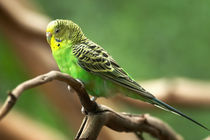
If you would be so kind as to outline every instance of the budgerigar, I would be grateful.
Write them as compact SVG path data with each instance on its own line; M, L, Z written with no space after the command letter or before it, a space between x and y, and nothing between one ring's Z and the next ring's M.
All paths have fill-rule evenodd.
M74 78L82 81L85 86L85 88L90 95L97 97L108 97L117 93L121 93L132 98L141 100L149 103L184 117L198 125L208 130L210 130L200 123L192 119L183 113L163 102L159 100L154 96L139 85L124 69L120 67L114 59L100 46L87 38L83 33L79 26L70 20L65 20L59 19L50 22L47 27L46 34L48 43L51 47L52 52L53 56L56 61L58 66L61 71L68 74Z

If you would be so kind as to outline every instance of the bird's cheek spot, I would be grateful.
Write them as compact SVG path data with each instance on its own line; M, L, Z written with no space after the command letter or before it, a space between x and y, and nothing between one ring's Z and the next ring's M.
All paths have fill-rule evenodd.
M57 44L58 48L60 45L61 44Z
M57 43L58 42L59 42L63 41L60 39L55 39Z

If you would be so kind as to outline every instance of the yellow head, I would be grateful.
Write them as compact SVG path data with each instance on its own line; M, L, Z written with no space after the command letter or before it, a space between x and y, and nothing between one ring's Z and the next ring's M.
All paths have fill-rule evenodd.
M71 47L72 44L76 44L85 39L85 37L78 25L74 23L70 20L66 20L59 19L52 21L48 24L46 31L46 33L47 41L51 47L52 51L55 51L61 48L68 47L66 46Z

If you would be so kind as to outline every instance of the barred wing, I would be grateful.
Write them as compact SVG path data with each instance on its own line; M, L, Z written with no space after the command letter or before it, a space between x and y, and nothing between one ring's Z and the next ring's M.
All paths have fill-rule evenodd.
M154 96L146 91L137 83L132 79L129 76L115 61L103 48L99 46L94 43L90 43L88 44L82 44L73 46L73 53L78 59L78 63L81 67L87 71L98 75L102 77L112 81L122 86L138 93L142 96L146 97L153 98Z

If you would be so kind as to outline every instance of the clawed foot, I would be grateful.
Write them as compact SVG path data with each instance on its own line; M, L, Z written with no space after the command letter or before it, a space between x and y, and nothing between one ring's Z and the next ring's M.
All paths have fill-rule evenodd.
M73 93L73 90L69 84L67 87L67 88L70 93ZM78 79L75 80L80 83L82 87L83 89L84 87L84 85L82 81Z
M95 102L97 99L97 97L96 96L92 96L91 99L91 101Z
M75 80L80 83L82 86L83 89L84 87L84 85L82 81L78 79Z
M82 106L81 110L82 114L87 115L88 113L83 106Z
M82 106L81 110L82 114L87 115L88 113L83 106ZM91 101L95 102L97 98L98 97L92 96L91 99Z

